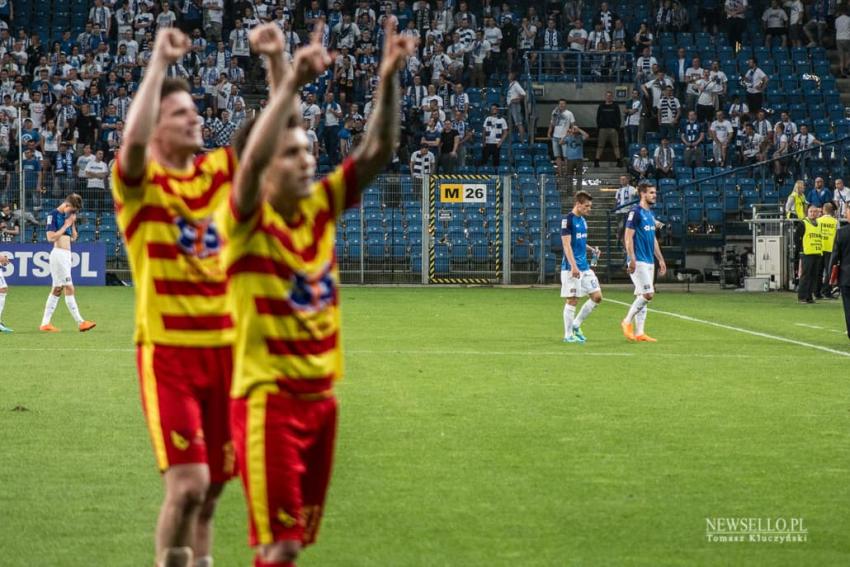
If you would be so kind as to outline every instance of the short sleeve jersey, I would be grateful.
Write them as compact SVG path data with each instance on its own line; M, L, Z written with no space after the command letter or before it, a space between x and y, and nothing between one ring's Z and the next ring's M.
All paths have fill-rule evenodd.
M571 248L579 271L585 271L589 269L586 252L588 230L585 219L571 212L562 220L561 227L561 232L562 236L569 235ZM568 271L572 268L565 253L562 259L561 271Z
M222 208L217 215L226 242L224 256L229 288L229 311L238 314L237 333L234 349L234 373L231 393L233 397L246 397L256 386L271 385L297 394L319 394L330 390L334 380L341 378L343 371L342 342L340 336L339 277L335 254L336 220L346 208L355 204L358 198L354 161L348 157L335 171L314 185L312 195L299 202L294 221L287 221L267 203L260 205L254 213L243 217L233 206Z
M222 239L212 217L215 209L227 200L235 168L235 158L229 146L198 156L188 171L172 171L150 158L142 177L132 180L123 173L120 158L115 161L112 186L119 226L126 244L134 281L136 316L135 340L137 344L157 344L212 347L231 345L235 333L233 321L226 306L226 279L221 264Z
M636 205L629 213L627 217L625 227L634 230L634 249L635 259L637 262L654 263L655 232L656 232L655 218L653 212Z
M55 209L49 213L47 217L46 230L50 232L58 232L62 227L67 219L67 215L57 209ZM72 236L72 231L71 227L68 227L63 234L65 235Z

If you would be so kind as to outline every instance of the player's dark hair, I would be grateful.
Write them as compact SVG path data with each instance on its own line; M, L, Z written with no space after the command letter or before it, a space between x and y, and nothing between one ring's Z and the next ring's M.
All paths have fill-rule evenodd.
M77 211L81 210L83 206L83 201L81 196L76 193L72 193L66 197L65 202L69 204L74 207Z
M592 202L592 197L590 193L583 190L579 190L575 195L575 202L578 204L583 204L587 202Z
M171 77L164 79L160 91L160 100L162 100L173 93L182 91L191 94L191 88L189 84L185 79L178 77Z
M654 186L649 183L645 182L641 182L638 186L638 193L641 194L648 192L649 188L653 187Z

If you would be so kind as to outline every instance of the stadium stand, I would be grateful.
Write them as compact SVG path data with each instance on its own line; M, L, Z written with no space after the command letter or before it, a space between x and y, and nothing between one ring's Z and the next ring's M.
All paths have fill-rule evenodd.
M682 58L688 68L695 57L725 88L710 102L728 114L734 130L725 163L718 163L710 136L713 120L704 121L700 166L685 163L681 134L687 115L683 111L672 147L675 156L672 177L660 180L659 216L668 224L668 244L690 234L722 234L727 221L742 219L752 205L784 201L796 178L824 177L828 185L844 175L850 130L837 80L847 69L832 70L828 50L843 3L828 3L829 25L821 35L805 36L811 11L784 20L787 44L765 41L768 1L751 1L742 25L727 25L717 3L614 2L393 2L361 1L330 2L187 0L14 0L0 10L0 200L18 206L18 185L25 186L26 210L37 216L72 188L83 194L90 212L82 218L80 239L106 242L115 267L125 261L106 180L99 182L96 172L102 163L110 164L121 142L122 120L139 81L157 28L177 25L191 36L194 50L168 72L188 79L204 124L204 149L226 144L239 125L265 103L262 65L247 50L247 31L262 21L275 21L286 33L290 53L302 43L319 18L327 22L324 41L339 53L334 68L304 90L302 112L314 132L319 175L328 172L357 145L370 112L385 18L395 18L402 33L419 36L422 45L401 76L404 89L402 142L387 175L365 191L361 209L347 211L339 223L338 255L343 270L392 272L401 281L418 281L422 272L423 206L421 181L410 173L409 157L425 141L439 158L444 123L449 120L462 141L456 157L438 173L510 176L504 204L510 204L510 259L516 272L557 274L560 253L557 235L566 198L553 167L549 140L543 136L549 117L536 115L532 81L645 85L644 48L673 83L684 110L698 103L677 76ZM489 201L486 207L462 207L442 228L446 234L435 246L434 266L437 274L491 267L504 244L496 230L496 210ZM750 59L769 77L759 105L766 111L763 124L754 109L732 108L734 101L753 104L746 90ZM651 157L661 140L650 116L645 118L637 141L623 148L629 157L646 145ZM745 165L821 143L828 145L776 164L732 172ZM525 112L513 113L507 103L511 70L526 95ZM498 149L499 167L484 162L482 148L490 135L508 140ZM746 140L745 123L759 125L761 141ZM542 126L521 140L517 122ZM488 123L492 104L508 128ZM25 238L42 239L38 226L26 224ZM800 137L804 123L816 142ZM783 122L783 132L774 139L776 123Z

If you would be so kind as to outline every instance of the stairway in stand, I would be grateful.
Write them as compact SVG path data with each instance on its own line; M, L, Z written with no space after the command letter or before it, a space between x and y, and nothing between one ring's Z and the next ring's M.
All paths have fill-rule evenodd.
M612 276L618 278L624 275L619 269L624 260L621 248L616 242L617 218L612 218L611 234L612 244L612 257L608 257L606 249L608 242L608 231L607 212L616 206L615 197L616 191L619 187L619 177L625 173L625 168L617 166L615 162L600 162L600 167L594 167L592 160L585 160L585 166L583 178L583 188L593 196L593 208L587 219L588 231L588 245L598 247L604 252L595 269L598 276L604 279L609 261L613 261L613 269ZM562 183L562 211L565 216L572 208L574 203L572 195L567 195Z

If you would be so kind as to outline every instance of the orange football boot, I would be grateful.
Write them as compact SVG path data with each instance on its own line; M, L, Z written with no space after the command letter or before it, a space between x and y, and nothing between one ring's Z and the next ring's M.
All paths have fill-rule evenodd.
M624 321L621 322L621 327L624 335L627 340L634 342L636 338L633 331L633 325Z
M84 332L88 331L92 329L96 326L96 323L92 321L83 321L83 322L79 324L79 330L80 332Z
M645 334L637 336L636 335L635 340L638 342L649 342L653 343L657 342L657 340Z
M60 330L53 325L51 324L46 324L48 325L43 325L39 327L39 330L43 332L59 332Z

